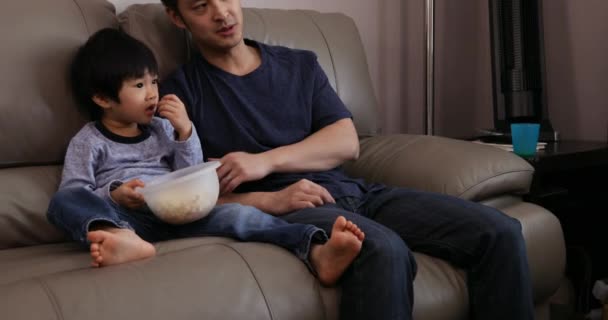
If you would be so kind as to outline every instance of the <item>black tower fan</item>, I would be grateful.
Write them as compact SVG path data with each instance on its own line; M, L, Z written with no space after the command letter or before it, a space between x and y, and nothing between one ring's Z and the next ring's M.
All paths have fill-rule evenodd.
M494 131L498 134L510 135L510 124L520 122L532 122L541 124L540 141L552 141L558 139L549 121L546 99L546 95L542 11L541 0L489 0L492 64L494 116Z

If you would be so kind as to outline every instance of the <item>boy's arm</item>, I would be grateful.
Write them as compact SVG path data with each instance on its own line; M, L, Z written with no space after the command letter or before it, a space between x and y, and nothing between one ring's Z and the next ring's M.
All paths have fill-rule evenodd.
M175 170L202 163L203 161L203 153L200 141L194 126L192 124L192 130L190 135L186 140L182 141L176 140L175 135L176 135L174 130L170 123L166 120L162 120L165 129L174 147L173 164L173 170Z
M111 200L110 193L112 185L118 186L121 182L111 183L106 186L98 189L94 172L95 172L96 160L94 144L72 139L70 143L65 158L60 189L67 188L76 188L80 187L89 189L99 196L107 200Z

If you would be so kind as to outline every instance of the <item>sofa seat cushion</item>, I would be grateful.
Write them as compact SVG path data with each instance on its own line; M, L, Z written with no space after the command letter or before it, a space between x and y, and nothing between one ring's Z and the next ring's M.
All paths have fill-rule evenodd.
M195 315L199 318L211 319L323 319L327 313L335 314L335 310L325 310L325 305L335 309L335 303L323 302L323 298L335 300L335 290L321 287L302 262L285 250L271 245L256 243L244 243L222 238L194 238L157 243L158 255L154 258L103 268L90 268L87 251L74 245L62 244L0 251L1 257L0 308L8 319L34 319L46 313L45 319L79 319L87 313L87 319L190 319ZM24 305L24 296L29 302Z
M445 315L450 315L450 319L468 319L468 293L465 273L461 269L457 269L445 261L420 253L414 253L418 268L418 272L414 281L414 319L424 319L428 320L441 319L445 319Z

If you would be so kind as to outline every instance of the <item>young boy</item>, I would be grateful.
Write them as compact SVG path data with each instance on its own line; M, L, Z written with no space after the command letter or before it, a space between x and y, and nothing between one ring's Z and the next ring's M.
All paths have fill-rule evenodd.
M241 240L273 243L291 251L303 261L324 285L333 285L358 254L365 234L355 225L341 216L335 221L329 238L323 230L312 225L292 224L251 207L237 204L217 205L206 218L184 225L170 225L159 220L146 207L142 196L134 188L144 186L151 178L204 161L200 142L183 104L174 94L158 98L158 68L152 52L141 42L117 30L103 29L93 35L78 52L72 66L72 85L78 102L87 108L95 121L86 124L71 141L67 151L61 184L50 204L47 215L49 221L70 234L73 239L89 246L93 266L98 267L127 262L155 256L155 249L151 242L183 237L212 235L232 237ZM155 117L156 112L163 118Z

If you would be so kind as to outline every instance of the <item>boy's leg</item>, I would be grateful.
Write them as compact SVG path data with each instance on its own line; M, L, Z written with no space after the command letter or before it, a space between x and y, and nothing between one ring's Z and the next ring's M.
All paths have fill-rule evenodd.
M253 207L236 204L226 204L215 207L207 217L189 224L176 227L177 233L179 237L202 236L221 236L234 238L238 240L271 243L282 247L292 252L306 264L312 272L317 274L322 283L326 285L333 284L359 252L363 235L357 227L344 219L334 219L332 232L335 236L328 240L327 234L323 230L312 225L289 223L281 219L265 213Z
M152 225L155 221L144 214L131 214L123 212L116 207L112 206L89 190L83 188L61 189L53 196L47 212L47 217L50 222L66 232L75 240L84 245L88 245L91 252L93 266L116 264L148 257L155 254L155 248L135 233L152 234Z
M335 205L326 205L322 207L302 209L281 217L285 220L292 223L312 224L331 233L333 221L339 216L343 216L357 225L366 235L360 252L349 268L342 276L340 280L341 290L340 318L352 320L377 319L411 319L413 303L413 282L416 271L416 264L412 254L403 241L397 234L388 228L376 222L361 215L347 211Z
M413 250L441 258L467 270L467 277L471 308L471 316L475 319L533 319L533 302L526 250L520 223L516 220L495 209L472 202L440 194L394 188L388 189L369 197L361 209L361 213L396 231Z
M84 188L68 188L57 191L52 198L47 211L47 219L54 225L58 227L70 235L72 239L85 245L89 245L87 235L92 225L97 224L101 224L111 226L118 228L132 228L129 223L121 218L113 207L92 192Z

